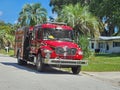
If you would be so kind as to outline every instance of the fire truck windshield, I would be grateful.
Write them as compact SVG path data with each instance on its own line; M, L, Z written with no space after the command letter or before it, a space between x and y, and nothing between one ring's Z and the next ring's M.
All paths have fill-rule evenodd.
M50 40L48 39L58 40L71 41L72 41L74 37L73 30L69 30L57 29L45 29L43 33L43 39Z

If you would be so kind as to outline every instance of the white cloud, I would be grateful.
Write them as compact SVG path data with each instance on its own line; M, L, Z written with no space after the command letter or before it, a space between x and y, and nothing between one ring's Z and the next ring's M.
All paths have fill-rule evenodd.
M0 16L4 15L3 14L2 10L1 12L0 10Z

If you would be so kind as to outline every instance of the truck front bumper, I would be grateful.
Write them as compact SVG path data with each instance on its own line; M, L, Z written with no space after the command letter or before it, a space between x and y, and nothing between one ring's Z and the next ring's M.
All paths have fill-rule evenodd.
M44 64L54 65L67 66L76 66L87 65L88 63L88 61L86 60L76 60L62 59L44 59Z

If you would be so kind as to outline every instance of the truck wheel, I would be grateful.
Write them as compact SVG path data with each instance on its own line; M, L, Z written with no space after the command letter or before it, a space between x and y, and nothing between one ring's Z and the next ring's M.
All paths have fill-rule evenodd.
M79 74L79 73L81 70L81 66L76 66L78 67L74 67L70 68L72 69L73 74Z
M17 61L19 65L26 65L28 63L25 61L21 60L19 51L17 54Z
M44 66L43 59L40 53L39 53L37 57L36 63L36 67L39 72L43 72L44 70Z

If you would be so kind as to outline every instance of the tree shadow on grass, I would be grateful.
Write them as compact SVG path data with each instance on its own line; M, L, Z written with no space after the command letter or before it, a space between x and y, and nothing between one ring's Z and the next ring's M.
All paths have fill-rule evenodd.
M95 54L95 56L108 57L120 57L120 53L115 53L111 54Z

